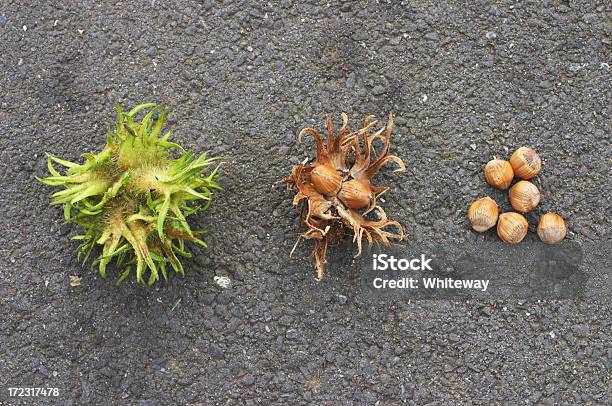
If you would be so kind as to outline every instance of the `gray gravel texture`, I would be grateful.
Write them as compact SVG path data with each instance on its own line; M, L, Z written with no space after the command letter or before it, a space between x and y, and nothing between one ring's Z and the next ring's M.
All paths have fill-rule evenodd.
M349 243L330 248L326 279L317 284L308 242L300 246L293 259L288 257L298 231L297 214L285 189L272 183L287 175L292 165L313 154L312 142L297 143L296 134L304 126L323 126L324 114L348 113L354 126L367 114L397 114L392 152L404 158L409 170L392 175L388 169L377 180L392 187L384 205L388 214L406 226L408 241L495 241L494 232L478 235L469 229L464 213L471 200L488 193L508 209L505 195L486 186L480 170L492 156L507 157L518 146L529 145L539 150L545 169L536 182L543 192L540 210L555 210L568 220L569 238L586 246L611 240L610 5L606 1L452 2L424 1L299 2L225 1L4 1L0 2L0 158L3 219L0 225L0 404L18 404L20 400L6 398L6 386L59 386L61 398L33 403L118 405L229 404L604 404L610 401L611 327L610 301L515 302L370 302L360 293L359 276L338 253L353 249ZM112 279L103 279L75 259L74 227L63 225L61 209L48 206L51 189L33 180L46 172L45 151L73 160L104 145L106 127L114 122L113 102L129 106L146 101L160 101L174 109L169 122L178 142L196 151L210 150L225 157L223 186L210 211L198 216L198 224L211 229L209 250L193 249L196 258L187 262L188 276L148 288L129 282L117 288ZM214 276L229 276L233 286L224 290L212 281ZM82 275L81 286L70 288L68 275ZM538 215L529 215L532 230Z

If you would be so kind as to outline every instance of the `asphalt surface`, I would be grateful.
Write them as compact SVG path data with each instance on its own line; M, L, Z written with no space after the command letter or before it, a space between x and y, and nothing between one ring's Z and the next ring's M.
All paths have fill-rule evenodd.
M371 301L361 293L358 272L350 266L350 244L329 248L326 279L317 284L308 242L301 245L292 259L288 255L299 231L290 193L273 183L287 175L292 165L313 154L311 142L297 143L296 133L305 126L323 127L323 115L347 112L354 126L367 114L397 116L391 152L402 157L409 169L403 173L384 172L376 179L392 187L383 204L388 215L404 224L408 241L495 242L495 234L475 235L464 216L468 204L478 196L491 195L507 209L506 195L487 187L480 170L491 157L506 157L521 144L538 149L545 169L536 182L542 192L540 211L553 210L568 220L568 239L588 248L611 241L610 6L607 2L541 1L523 2L371 2L121 1L45 2L3 0L0 4L0 158L3 219L0 223L0 404L8 404L308 404L604 404L610 401L611 301L576 300L532 302L504 301ZM152 100L173 108L169 121L176 141L191 149L225 156L223 186L210 211L197 216L197 222L210 230L209 249L192 248L196 256L185 264L189 275L149 288L129 282L119 287L79 264L75 256L74 227L63 225L61 209L48 206L51 190L33 179L46 173L45 151L75 161L84 152L101 148L117 102L127 107ZM7 399L7 386L59 387L59 399ZM229 276L232 286L224 290L214 282L214 276ZM69 275L82 275L81 286L70 287ZM538 213L529 216L532 231Z

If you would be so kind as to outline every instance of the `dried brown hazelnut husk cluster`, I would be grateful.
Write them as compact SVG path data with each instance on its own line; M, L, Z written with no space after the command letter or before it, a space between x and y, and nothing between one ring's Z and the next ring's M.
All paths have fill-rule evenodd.
M310 163L306 161L293 167L290 176L284 181L297 190L292 204L302 207L301 218L304 229L292 251L292 254L301 239L314 240L313 256L315 257L318 281L323 278L326 253L329 243L342 240L346 234L352 235L353 242L357 244L357 257L361 254L363 237L370 243L377 242L387 245L392 239L401 240L404 235L402 227L398 222L387 219L385 212L377 203L377 197L388 191L389 187L373 184L372 179L387 162L395 162L399 167L395 172L405 170L405 165L399 157L388 154L393 126L393 117L390 113L386 127L372 133L375 123L372 116L366 117L363 121L361 130L353 131L348 130L348 116L342 113L343 125L335 134L332 119L326 116L327 136L326 145L320 133L315 128L304 128L299 135L300 140L305 133L312 136L316 145L316 159ZM376 139L382 140L382 149L375 155L373 144Z
M521 213L525 214L535 209L540 201L540 192L536 185L528 181L541 172L541 161L535 150L528 147L520 147L512 155L509 161L494 159L488 162L484 169L484 177L491 186L504 190L509 188L515 176L521 179L509 189L509 198L511 205L517 212L500 213L495 201L488 196L477 200L471 204L468 210L468 218L474 231L483 232L497 225L496 230L501 240L508 243L517 243L523 240L528 231L528 223L526 219ZM537 229L537 235L544 243L557 243L564 239L566 234L566 227L564 221L559 215L552 213L547 213L541 216Z

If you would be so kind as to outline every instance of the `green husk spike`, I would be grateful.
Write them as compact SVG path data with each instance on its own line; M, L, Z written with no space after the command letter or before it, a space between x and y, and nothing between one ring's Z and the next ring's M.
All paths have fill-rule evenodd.
M167 262L179 274L184 275L184 268L177 256L189 257L184 242L189 241L206 247L205 242L195 236L204 232L191 230L186 217L210 206L213 190L220 190L218 183L220 158L208 158L206 153L197 156L168 140L171 131L160 136L168 111L162 110L154 103L146 103L135 107L126 113L116 104L117 124L114 131L109 130L106 145L98 154L86 153L82 164L73 163L48 154L49 177L36 179L47 185L64 187L52 195L52 205L63 205L65 221L77 224L84 230L73 238L82 242L77 252L86 261L97 246L101 247L98 257L93 261L102 276L107 276L107 265L114 260L117 265L118 284L132 273L138 282L152 284L161 278L167 279ZM57 170L55 164L64 167L64 175ZM139 114L144 115L141 121L134 119Z

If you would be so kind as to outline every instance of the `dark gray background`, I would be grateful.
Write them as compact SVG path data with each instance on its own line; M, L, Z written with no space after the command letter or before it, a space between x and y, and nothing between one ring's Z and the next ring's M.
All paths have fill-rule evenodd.
M329 249L326 279L316 284L314 265L306 259L312 246L303 243L292 259L287 256L299 232L290 194L273 182L287 175L292 165L313 154L311 142L297 143L296 134L304 125L322 128L324 113L348 112L353 126L367 114L397 114L392 152L404 158L409 170L400 174L385 172L375 179L392 187L383 204L389 216L405 225L408 241L496 241L494 232L478 235L470 230L464 215L470 201L489 194L507 210L506 195L490 188L481 177L482 166L494 156L505 158L518 146L529 145L539 150L544 170L536 182L542 192L542 206L528 218L533 230L539 212L552 209L567 219L570 240L585 243L610 240L610 6L602 2L549 1L513 2L325 2L65 1L1 1L0 6L0 162L2 174L0 245L0 401L7 404L5 386L59 386L62 404L176 404L308 402L447 404L528 404L603 404L609 397L611 302L573 301L532 303L506 302L369 302L361 296L359 278L346 255L333 256L354 248L347 244ZM198 216L198 224L210 229L210 249L200 250L186 266L189 276L149 288L129 283L119 287L76 262L72 227L63 225L61 209L48 207L51 188L36 183L33 176L45 174L45 151L76 161L81 153L102 148L107 127L114 122L113 102L129 106L155 100L174 108L169 123L176 141L198 152L208 149L225 157L223 186L210 211ZM234 285L224 291L212 281L215 275L230 276ZM71 289L68 275L83 275L81 286Z

